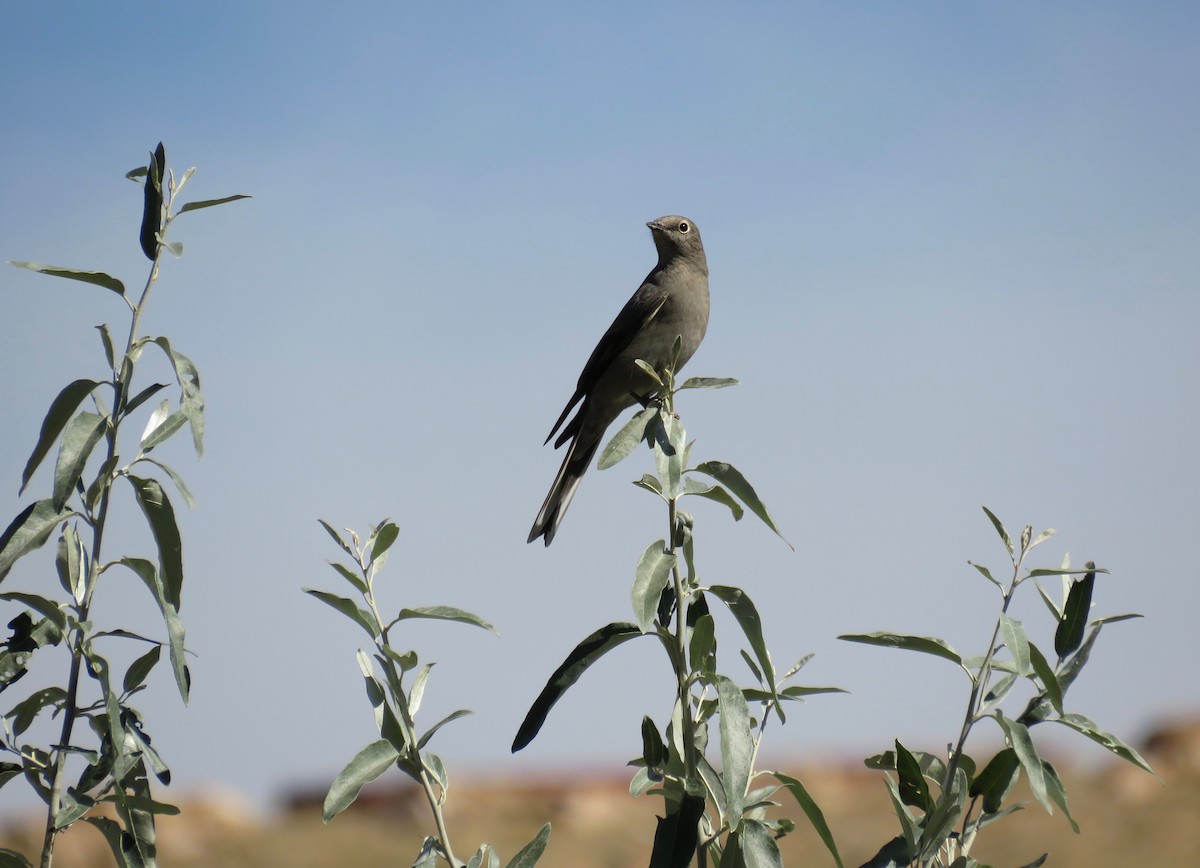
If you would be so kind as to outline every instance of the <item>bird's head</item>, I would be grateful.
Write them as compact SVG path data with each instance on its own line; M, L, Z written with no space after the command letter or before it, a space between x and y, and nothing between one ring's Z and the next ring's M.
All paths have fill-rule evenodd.
M667 215L646 223L651 232L657 249L661 258L665 259L680 255L698 256L703 261L704 253L699 231L693 221L686 217L675 215Z

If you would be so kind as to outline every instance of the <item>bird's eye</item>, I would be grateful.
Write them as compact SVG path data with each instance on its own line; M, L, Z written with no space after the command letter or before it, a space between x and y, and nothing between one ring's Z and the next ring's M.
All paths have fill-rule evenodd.
M678 231L682 233L688 233L691 227L687 221L681 221L678 227Z

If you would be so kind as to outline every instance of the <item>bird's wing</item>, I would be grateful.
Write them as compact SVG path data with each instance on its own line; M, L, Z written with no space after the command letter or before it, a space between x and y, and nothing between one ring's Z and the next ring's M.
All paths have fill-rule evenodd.
M653 273L630 298L601 338L587 361L579 378L576 390L553 427L545 442L549 441L559 429L574 406L589 393L601 376L659 311L667 300L668 292L653 280Z

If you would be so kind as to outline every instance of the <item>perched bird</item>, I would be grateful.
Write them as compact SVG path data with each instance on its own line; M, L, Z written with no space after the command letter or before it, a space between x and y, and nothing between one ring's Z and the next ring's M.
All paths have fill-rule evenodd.
M709 316L708 268L700 234L692 220L671 214L647 223L659 254L658 262L604 333L584 367L574 393L544 442L548 442L562 426L554 448L571 441L563 462L528 536L529 543L541 536L549 547L570 503L610 424L626 409L653 392L657 384L633 362L639 358L659 371L669 363L676 336L682 337L679 369L691 358L705 335ZM563 428L564 420L578 403L580 408Z

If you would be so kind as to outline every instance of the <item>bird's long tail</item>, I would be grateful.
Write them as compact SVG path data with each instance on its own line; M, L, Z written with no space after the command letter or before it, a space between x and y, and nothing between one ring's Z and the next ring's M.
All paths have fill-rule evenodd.
M586 432L579 432L572 441L562 464L532 527L527 542L532 542L540 536L544 538L545 547L550 545L564 517L570 503L600 444L602 436L591 436L585 440L580 436Z

